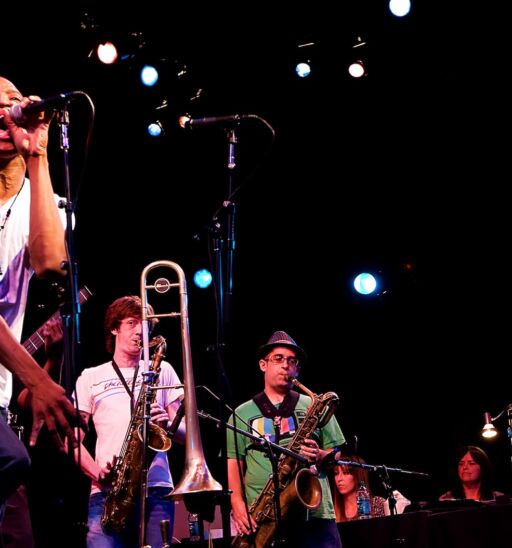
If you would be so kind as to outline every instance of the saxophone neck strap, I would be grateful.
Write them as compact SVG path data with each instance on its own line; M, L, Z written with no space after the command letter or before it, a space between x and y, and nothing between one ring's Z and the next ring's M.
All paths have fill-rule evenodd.
M130 398L130 409L132 413L134 406L134 392L135 384L138 373L139 368L139 364L135 367L133 376L132 381L132 386L130 390L126 380L122 374L118 365L112 357L112 364L113 368L121 381L124 387Z
M290 417L293 413L299 398L299 394L294 391L290 391L285 397L278 409L273 403L272 403L265 392L261 392L254 397L253 400L260 410L263 416L274 419L275 417L284 418Z

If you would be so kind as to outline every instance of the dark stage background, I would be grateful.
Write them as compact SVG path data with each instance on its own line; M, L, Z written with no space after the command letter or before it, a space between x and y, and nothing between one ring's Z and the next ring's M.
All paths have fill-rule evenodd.
M80 285L86 284L95 295L83 308L80 320L82 336L79 370L106 360L101 326L106 306L121 294L138 293L141 271L149 262L166 258L184 267L189 287L191 341L196 382L219 392L217 361L208 348L215 343L216 326L213 291L194 288L191 275L198 266L208 266L208 230L213 214L228 196L227 139L220 126L185 133L177 125L177 114L187 111L197 117L251 112L265 118L277 132L274 144L265 125L253 121L243 122L238 132L236 180L238 184L232 322L225 369L235 405L259 391L262 379L253 352L276 329L284 329L308 351L309 361L302 369L301 380L315 392L336 391L342 402L336 415L348 440L359 439L359 452L368 462L430 473L431 481L392 476L396 486L412 500L435 497L449 487L455 449L459 444L478 443L489 452L498 475L497 487L511 491L510 453L505 420L498 423L502 435L493 445L479 439L484 410L495 414L510 402L509 339L506 317L510 303L506 262L509 235L507 183L510 179L505 150L509 116L500 13L469 13L467 5L445 7L444 2L421 2L405 20L392 20L384 2L353 2L337 7L322 2L307 8L288 6L289 16L277 15L269 4L246 6L251 15L215 6L176 9L169 16L152 3L150 10L96 9L60 8L51 14L39 8L11 19L2 33L0 71L25 92L48 96L70 90L86 91L97 107L91 148L77 203L75 241ZM166 58L170 70L155 89L142 89L134 69L140 57L112 67L101 66L87 55L92 47L91 19L101 29L143 33L146 43L139 56ZM78 187L86 130L87 109L81 100L71 105L71 167L74 193ZM375 299L356 298L349 287L350 275L362 267L382 269L390 284L387 292ZM362 81L350 81L340 68L357 33L367 39L371 73ZM57 304L45 284L33 283L26 335L48 317ZM316 41L317 69L309 79L298 81L293 72L297 43ZM169 357L181 375L177 323L166 319L159 327L170 343ZM212 426L201 424L209 467L218 471L218 435ZM145 134L145 124L165 97L169 106L158 111L167 133L158 143ZM55 127L51 160L56 192L63 193L62 158ZM172 466L178 479L184 450L176 448ZM198 406L215 411L215 405L200 391ZM185 62L189 78L177 79L174 72ZM199 87L203 90L199 100L187 101Z

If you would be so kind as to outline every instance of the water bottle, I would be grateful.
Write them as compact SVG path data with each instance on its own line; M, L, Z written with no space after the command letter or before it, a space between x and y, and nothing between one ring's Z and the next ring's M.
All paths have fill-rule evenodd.
M188 513L189 538L190 542L199 542L201 539L200 528L199 517L197 513Z
M371 518L371 505L370 496L368 490L364 481L360 481L357 488L356 494L356 498L358 513L358 519L367 519Z

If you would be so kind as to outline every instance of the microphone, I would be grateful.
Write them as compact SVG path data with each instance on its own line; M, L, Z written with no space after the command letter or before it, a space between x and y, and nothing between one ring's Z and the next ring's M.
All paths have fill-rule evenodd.
M180 405L172 422L168 428L166 432L168 437L172 440L178 430L181 421L184 416L185 412L185 406L184 399L181 399Z
M16 125L21 126L27 121L28 117L44 111L52 111L56 110L68 102L75 96L83 92L79 92L73 91L49 97L40 101L34 101L23 108L17 104L10 107L10 114L13 121Z
M195 127L200 127L219 124L222 125L234 125L238 124L242 120L251 117L251 115L237 114L230 115L215 117L210 117L198 118L194 119L188 116L181 116L179 119L179 125L184 129L192 129Z

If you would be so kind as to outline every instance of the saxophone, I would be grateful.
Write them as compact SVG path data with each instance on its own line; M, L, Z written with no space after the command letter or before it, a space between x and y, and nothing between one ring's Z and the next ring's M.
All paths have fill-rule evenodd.
M131 515L135 503L140 492L140 485L144 456L143 437L142 433L146 402L144 386L141 386L137 401L120 453L112 472L112 485L107 495L101 520L101 525L105 530L119 532L125 529L127 522ZM171 443L165 431L157 425L150 423L150 428L148 434L148 446L154 451L166 451L170 448ZM157 385L160 369L160 364L165 355L166 345L165 339L160 336L151 341L158 346L153 355L150 370L154 373L150 382L151 386ZM151 403L156 399L156 390L152 390L151 395Z
M322 492L320 483L315 473L303 463L283 453L279 458L278 467L278 476L279 480L281 520L289 519L293 512L299 507L298 503L309 509L317 509L322 499ZM237 548L266 548L270 546L276 532L276 527L274 497L274 480L271 476L265 486L249 508L249 512L257 525L256 532L251 535L239 534L233 540L231 546ZM317 395L308 389L295 378L290 378L291 382L312 398L312 404L308 409L306 416L287 447L294 452L298 452L305 439L309 438L317 428L324 426L330 419L334 413L339 402L337 394L333 392Z

